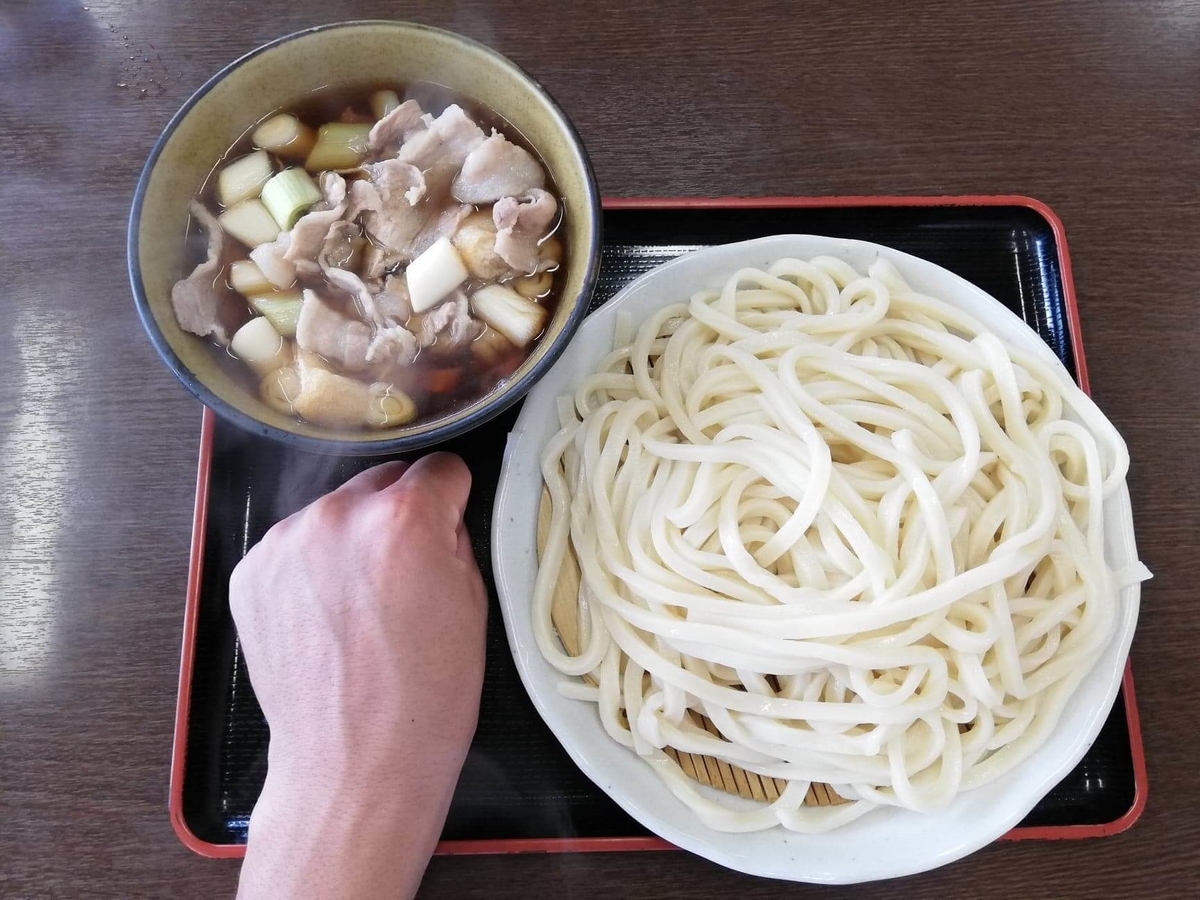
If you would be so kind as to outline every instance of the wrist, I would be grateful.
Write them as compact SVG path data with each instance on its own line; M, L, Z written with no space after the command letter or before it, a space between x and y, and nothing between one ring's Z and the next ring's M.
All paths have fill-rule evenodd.
M305 760L291 760L271 751L266 782L251 819L248 848L240 897L250 898L286 896L296 898L335 896L410 896L415 890L440 834L452 790L438 793L421 787L393 767L314 764Z

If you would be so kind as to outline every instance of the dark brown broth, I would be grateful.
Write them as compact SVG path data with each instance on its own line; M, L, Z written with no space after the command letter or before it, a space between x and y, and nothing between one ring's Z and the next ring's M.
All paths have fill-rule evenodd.
M403 372L404 380L395 386L412 396L419 413L414 423L445 416L480 399L503 384L536 348L540 336L527 348L511 346L486 364L474 356L470 346L454 348L435 346L421 350L416 360ZM338 121L347 109L373 122L369 104L370 94L379 89L393 89L403 101L416 98L424 111L436 117L448 106L456 102L487 135L494 129L535 156L546 172L546 188L559 203L559 216L550 233L563 243L563 259L568 254L561 222L564 214L562 198L541 155L512 124L486 106L440 85L423 82L406 86L384 83L322 88L263 118L282 112L291 113L315 129L324 123ZM222 208L217 198L215 173L226 162L256 150L250 137L257 122L252 124L214 167L197 197L209 210L219 214ZM252 395L258 396L259 378L223 346L211 344L220 366ZM358 315L353 299L320 276L299 275L293 290L312 288L332 302L345 304L346 311ZM181 278L205 258L207 245L203 232L189 221L185 242L185 266ZM566 278L562 266L553 271L550 293L536 301L553 315ZM427 389L430 382L446 376L433 374L457 368L459 381L453 389L436 393ZM237 249L232 259L248 259L248 252L232 237L226 241ZM342 373L370 383L374 380L369 373ZM472 279L462 286L468 292L485 283ZM489 339L490 328L479 339ZM416 317L403 324L413 327Z

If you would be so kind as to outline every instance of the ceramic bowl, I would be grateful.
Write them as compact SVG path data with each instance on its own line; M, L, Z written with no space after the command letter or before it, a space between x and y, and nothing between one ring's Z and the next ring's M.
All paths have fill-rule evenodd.
M171 120L150 154L137 186L128 231L128 266L138 313L159 355L187 388L222 417L251 432L316 451L343 454L378 454L406 451L440 442L477 426L517 401L554 363L584 316L598 275L601 238L601 211L594 175L579 136L561 109L533 78L505 57L465 37L422 25L387 21L357 21L321 26L282 37L236 60L208 80ZM444 416L384 431L339 431L304 423L272 410L222 369L208 342L179 329L170 301L171 287L194 263L184 255L189 203L228 148L253 124L321 87L432 82L485 105L508 121L539 152L556 186L564 208L565 282L555 314L533 352L510 378L487 395Z

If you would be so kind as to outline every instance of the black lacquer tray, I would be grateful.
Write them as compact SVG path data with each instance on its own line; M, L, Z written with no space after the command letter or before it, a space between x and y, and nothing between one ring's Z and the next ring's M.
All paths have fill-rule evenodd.
M205 411L170 800L173 825L186 845L205 855L234 856L243 853L249 817L265 777L268 732L247 677L228 606L227 585L231 569L270 526L379 459L317 456L241 432ZM603 303L635 277L679 254L705 246L782 233L810 233L875 241L923 257L973 281L1023 318L1058 355L1084 388L1087 384L1073 287L1061 223L1037 201L1014 197L941 198L802 198L616 201L605 204L603 267L593 306ZM444 448L461 454L474 472L474 486L467 517L480 566L492 592L487 671L479 727L445 826L441 851L452 852L653 848L665 846L619 809L575 767L531 706L511 660L491 578L490 517L506 436L518 412L515 408ZM1008 835L1012 838L1065 838L1101 836L1125 829L1140 815L1146 791L1144 762L1129 672L1104 729L1079 765Z

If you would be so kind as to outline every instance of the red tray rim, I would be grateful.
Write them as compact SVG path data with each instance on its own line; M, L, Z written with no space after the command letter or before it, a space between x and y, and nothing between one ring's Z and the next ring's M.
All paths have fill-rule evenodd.
M943 195L939 196L854 196L678 197L604 198L602 208L615 210L781 208L991 206L1020 206L1034 211L1049 223L1055 236L1079 385L1089 392L1079 310L1063 223L1056 213L1042 201L1022 195ZM245 855L245 844L219 844L200 839L191 829L183 815L183 791L191 685L200 597L215 414L207 408L203 409L175 722L173 737L168 809L172 827L180 841L195 853L209 858L239 858ZM1127 830L1141 817L1147 801L1148 780L1131 664L1127 662L1122 682L1135 782L1132 806L1118 819L1104 824L1014 828L999 839L1004 841L1085 839L1115 835ZM436 848L437 854L498 854L544 852L588 852L678 849L656 836L624 838L548 838L441 841Z

